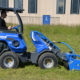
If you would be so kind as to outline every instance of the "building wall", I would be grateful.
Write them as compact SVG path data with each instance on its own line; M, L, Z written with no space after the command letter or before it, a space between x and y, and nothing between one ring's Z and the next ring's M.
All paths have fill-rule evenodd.
M50 15L51 19L51 22L49 23L53 24L57 24L72 25L80 25L80 14L70 14L71 4L71 0L66 0L66 7L65 14L56 14L56 9L57 11L56 7L57 9L56 5L57 7L57 0L38 0L37 3L37 13L31 14L33 13L28 13L28 0L23 0L23 6L24 12L21 14L20 14L25 25L26 24L43 24L43 15ZM12 21L14 22L12 23L17 23L17 20L15 19L15 15L14 15L11 13L8 14L7 22L13 22ZM14 7L14 0L9 0L9 7ZM13 20L11 21L11 17L13 16Z

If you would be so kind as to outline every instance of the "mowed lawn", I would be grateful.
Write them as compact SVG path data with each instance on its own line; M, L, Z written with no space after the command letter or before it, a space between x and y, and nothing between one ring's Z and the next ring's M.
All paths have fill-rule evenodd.
M64 66L59 65L57 68L47 69L44 70L39 68L39 67L32 64L27 64L23 67L20 67L16 69L1 69L0 67L0 80L80 80L80 71L71 71L67 70ZM35 51L35 48L31 40L30 36L30 32L33 30L34 30L38 31L42 33L52 41L55 40L53 41L65 42L69 44L75 51L76 54L80 54L80 26L73 27L71 26L62 26L64 25L50 26L47 25L43 26L29 25L25 25L24 28L24 38L26 42L27 48L28 50L26 51ZM66 51L71 51L68 48L63 45L57 44L55 44L61 48L61 50L65 52Z

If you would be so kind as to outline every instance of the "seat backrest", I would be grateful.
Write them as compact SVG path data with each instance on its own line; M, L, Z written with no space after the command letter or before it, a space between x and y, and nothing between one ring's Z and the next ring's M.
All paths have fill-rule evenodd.
M40 32L34 31L32 31L31 34L31 38L34 45L35 46L38 53L45 49L48 49L48 47L44 41L42 40L42 36Z

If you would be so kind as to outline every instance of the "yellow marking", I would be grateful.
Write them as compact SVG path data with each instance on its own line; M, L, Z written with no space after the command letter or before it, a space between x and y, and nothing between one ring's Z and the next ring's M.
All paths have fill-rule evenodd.
M79 67L79 64L76 65Z

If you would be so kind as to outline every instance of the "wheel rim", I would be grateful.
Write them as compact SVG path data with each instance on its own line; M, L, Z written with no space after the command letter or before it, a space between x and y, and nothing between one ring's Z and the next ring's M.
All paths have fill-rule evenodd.
M43 62L44 67L47 68L52 68L54 65L54 60L51 58L45 58Z
M3 63L6 68L12 68L14 64L14 59L11 57L5 57L4 62Z

